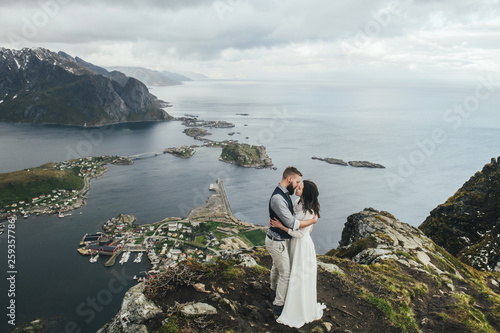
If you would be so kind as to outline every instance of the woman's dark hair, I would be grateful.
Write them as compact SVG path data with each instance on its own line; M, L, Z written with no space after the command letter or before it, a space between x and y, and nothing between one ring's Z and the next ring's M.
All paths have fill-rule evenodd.
M304 180L303 183L304 185L302 195L300 199L303 205L304 212L309 212L315 214L320 217L319 210L320 212L320 205L318 200L319 192L317 187L315 183L309 180Z

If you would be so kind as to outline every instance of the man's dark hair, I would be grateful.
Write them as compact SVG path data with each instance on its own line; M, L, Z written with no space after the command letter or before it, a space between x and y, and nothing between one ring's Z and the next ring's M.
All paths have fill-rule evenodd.
M290 166L289 166L284 170L283 175L283 179L285 179L291 176L295 175L302 176L302 174L297 168Z

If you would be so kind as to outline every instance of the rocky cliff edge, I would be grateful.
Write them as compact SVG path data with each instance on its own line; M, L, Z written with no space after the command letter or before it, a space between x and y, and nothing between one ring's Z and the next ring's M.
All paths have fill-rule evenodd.
M327 307L321 320L310 323L297 330L276 323L269 298L269 271L272 260L262 247L239 253L229 253L214 263L204 265L185 261L178 266L130 289L125 297L119 312L110 323L106 324L99 332L209 332L217 331L246 332L435 332L495 332L500 330L500 301L499 274L491 272L481 272L461 263L443 249L437 246L418 229L401 222L389 213L369 208L348 217L339 247L318 258L318 301L323 302Z
M434 209L419 228L439 245L464 262L480 270L495 271L500 271L500 228L499 224L500 218L500 158L491 158L491 162L486 164L483 169L474 175L452 196L444 203Z

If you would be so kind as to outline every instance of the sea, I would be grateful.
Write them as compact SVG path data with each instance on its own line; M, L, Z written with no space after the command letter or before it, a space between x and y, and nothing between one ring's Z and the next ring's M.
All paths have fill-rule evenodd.
M4 276L0 285L4 314L0 321L0 331L9 332L14 327L8 322L14 312L16 324L44 317L51 325L49 332L95 332L113 317L119 310L124 293L136 283L131 276L150 268L146 258L139 264L133 262L134 255L127 264L106 268L102 257L94 264L77 252L78 243L85 234L99 232L107 220L121 213L135 215L138 224L152 223L171 216L184 217L191 209L204 203L209 195L209 186L219 178L223 181L233 213L238 219L260 225L267 225L269 197L287 166L296 166L303 174L303 179L309 179L318 184L321 216L311 233L318 255L337 247L348 216L369 207L389 212L403 222L418 227L435 207L444 202L476 172L500 154L499 87L489 84L486 77L466 84L417 83L346 85L326 81L242 80L206 80L187 82L180 86L150 87L151 93L172 105L165 110L175 117L194 115L203 120L219 120L234 123L234 128L207 128L211 140L236 140L254 145L264 145L276 169L249 169L219 161L221 148L200 147L189 160L162 153L164 148L203 143L183 134L184 127L180 121L123 124L98 128L88 128L48 125L0 123L0 173L35 167L47 163L89 156L114 155L139 156L131 166L110 166L106 174L92 181L85 205L64 218L53 216L31 216L27 219L20 218L15 226L15 267L7 267L7 231L0 235L0 268ZM345 161L368 161L381 164L386 168L359 168L329 164L312 157L341 159Z

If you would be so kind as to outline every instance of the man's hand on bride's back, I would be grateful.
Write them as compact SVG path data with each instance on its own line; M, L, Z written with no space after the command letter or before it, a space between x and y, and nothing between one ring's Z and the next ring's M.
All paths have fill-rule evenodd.
M278 219L274 218L275 219L270 219L269 222L270 227L273 227L278 228L282 230L288 230Z
M316 214L315 213L312 219L313 220L313 224L315 224L318 220L318 215Z

